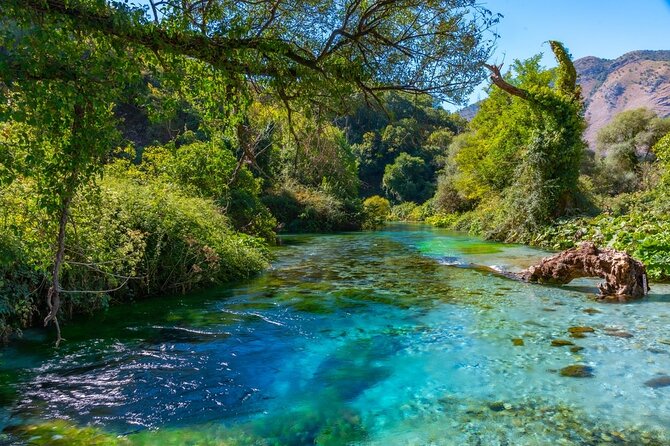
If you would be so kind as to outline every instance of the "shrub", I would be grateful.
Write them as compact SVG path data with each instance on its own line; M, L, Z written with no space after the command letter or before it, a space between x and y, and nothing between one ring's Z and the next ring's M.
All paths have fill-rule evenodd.
M385 198L378 196L373 196L366 199L363 203L364 214L365 216L363 226L364 229L377 229L384 226L388 217L389 217L391 210L390 202Z
M261 237L272 243L275 239L276 221L260 199L262 181L254 177L245 165L238 166L238 162L233 152L232 143L226 140L215 140L211 141L197 141L177 147L173 144L146 148L143 152L142 161L137 167L125 162L119 162L114 170L125 176L127 170L132 175L150 181L157 178L166 183L173 182L191 195L212 199L226 214L235 228L248 234Z
M361 228L363 221L363 210L359 199L345 199L339 198L320 189L306 187L290 181L270 191L263 198L263 202L277 219L280 225L280 230L288 232L329 232L343 230L356 230Z
M410 221L410 216L415 208L419 205L413 202L404 202L398 204L391 207L390 219L397 221Z
M437 189L435 195L432 200L433 202L433 206L437 212L448 214L456 212L461 212L467 210L469 207L469 202L459 193L454 184L453 177L443 174L438 179Z
M64 316L105 307L111 301L167 293L176 293L248 277L267 266L267 251L259 239L233 232L228 220L210 200L189 196L176 186L157 181L139 182L110 174L98 186L76 196L72 206L71 220L66 239L66 258L61 278ZM0 209L4 218L0 222L0 308L0 331L6 336L11 331L28 326L43 307L42 295L46 291L42 283L52 261L53 252L44 234L46 217L33 203L35 194L30 183L18 180L0 191ZM69 293L74 290L86 293Z
M432 200L429 200L420 205L413 208L409 215L409 221L424 221L428 217L435 213Z

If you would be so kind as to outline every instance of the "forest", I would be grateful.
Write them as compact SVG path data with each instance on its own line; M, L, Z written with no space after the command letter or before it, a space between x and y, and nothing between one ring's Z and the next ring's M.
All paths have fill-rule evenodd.
M489 30L499 17L471 1L437 2L419 12L418 3L352 2L344 11L337 2L314 6L299 2L273 9L274 2L185 2L183 6L162 1L159 9L98 0L58 1L2 1L0 144L0 330L3 340L31 325L53 323L115 304L167 293L182 293L251 276L267 267L278 233L375 230L388 220L421 221L491 239L563 250L585 239L624 250L645 262L654 281L670 278L667 186L670 145L670 122L643 108L622 112L598 133L596 150L589 150L583 140L583 104L570 56L561 42L550 43L559 67L545 70L539 56L516 62L503 74L499 66L485 64L495 38ZM479 80L491 75L490 93L471 122L442 108L443 101L458 102ZM331 34L309 30L333 28Z

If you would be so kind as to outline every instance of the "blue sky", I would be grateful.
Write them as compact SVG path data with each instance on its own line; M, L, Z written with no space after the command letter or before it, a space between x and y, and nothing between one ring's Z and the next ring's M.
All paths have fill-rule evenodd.
M492 11L504 15L496 29L500 37L496 43L497 48L492 60L497 63L505 62L506 66L515 59L524 59L541 52L545 55L544 62L548 67L555 65L546 40L558 40L564 43L575 59L587 56L593 56L610 59L618 57L630 51L644 49L670 49L670 0L482 0L482 4ZM472 101L486 97L480 87L471 96Z

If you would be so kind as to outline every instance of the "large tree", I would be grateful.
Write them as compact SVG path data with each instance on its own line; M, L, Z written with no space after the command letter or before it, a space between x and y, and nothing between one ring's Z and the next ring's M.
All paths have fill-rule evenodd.
M37 26L44 18L57 17L70 20L71 25L84 32L100 32L163 54L179 54L203 61L233 77L268 85L283 99L305 98L311 102L329 102L352 89L359 89L370 95L389 89L429 93L446 100L458 100L481 78L481 65L488 57L493 42L487 30L499 19L474 0L352 0L346 1L252 0L151 0L145 9L129 6L127 2L100 0L1 0L0 11L4 17L32 20ZM69 67L61 66L62 73Z

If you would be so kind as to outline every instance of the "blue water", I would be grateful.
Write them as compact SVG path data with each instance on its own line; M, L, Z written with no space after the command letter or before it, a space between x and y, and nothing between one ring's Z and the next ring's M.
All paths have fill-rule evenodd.
M65 325L63 346L54 350L41 331L28 331L22 340L0 352L0 382L4 386L0 422L6 426L63 419L76 426L92 425L140 444L347 444L402 445L446 444L667 444L670 440L670 386L648 385L649 380L670 375L670 287L652 284L652 295L640 301L623 304L604 303L595 299L595 281L583 280L562 288L519 283L496 275L481 266L517 271L547 254L527 247L488 243L424 226L393 225L383 232L286 237L271 270L251 282L195 295L151 300ZM571 365L587 366L592 377L563 377L559 370ZM583 339L570 337L569 327L592 327ZM575 346L551 347L556 339L570 341Z

